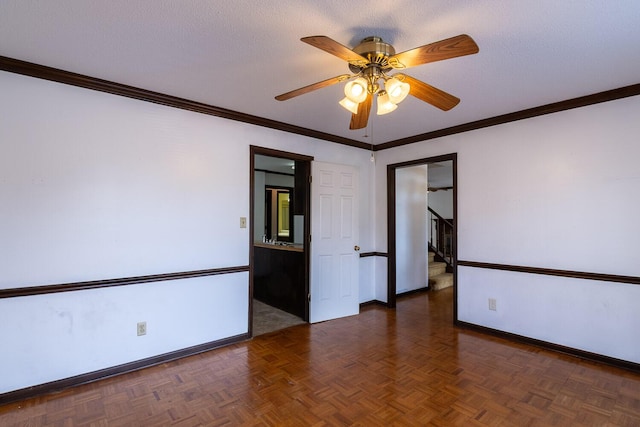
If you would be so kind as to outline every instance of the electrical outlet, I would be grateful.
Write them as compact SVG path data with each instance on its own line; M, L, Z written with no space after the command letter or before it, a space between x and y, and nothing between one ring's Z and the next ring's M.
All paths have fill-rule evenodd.
M488 303L489 306L489 310L496 311L497 311L497 302L495 298L489 298Z
M146 322L138 322L137 325L137 335L140 336L146 335L147 331L147 326Z
M240 217L240 228L246 228L247 226L247 221L246 217Z

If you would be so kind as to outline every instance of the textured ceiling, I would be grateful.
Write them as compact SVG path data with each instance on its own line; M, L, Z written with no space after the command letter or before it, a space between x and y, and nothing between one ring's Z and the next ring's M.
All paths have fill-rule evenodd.
M0 55L109 80L307 128L367 143L382 143L485 118L633 84L640 83L640 3L636 0L491 1L407 0L376 2L362 0L338 1L254 1L60 0L1 0L0 5ZM336 103L342 98L342 83L282 102L274 101L275 95L350 71L344 61L299 41L304 36L325 35L351 48L366 36L377 35L393 45L399 52L463 33L472 36L479 46L479 54L409 68L406 73L461 98L461 104L445 113L410 96L396 111L383 117L372 114L372 130L348 130L350 114Z

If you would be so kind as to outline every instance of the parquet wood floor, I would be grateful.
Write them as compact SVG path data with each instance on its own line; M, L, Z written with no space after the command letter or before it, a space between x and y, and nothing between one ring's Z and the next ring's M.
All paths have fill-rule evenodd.
M201 426L243 425L254 426L454 426L640 426L640 376L631 372L457 328L452 327L452 289L399 298L396 312L377 306L366 307L360 315L313 325L302 325L257 337L252 340L177 361L79 387L59 393L0 407L0 426L17 426Z

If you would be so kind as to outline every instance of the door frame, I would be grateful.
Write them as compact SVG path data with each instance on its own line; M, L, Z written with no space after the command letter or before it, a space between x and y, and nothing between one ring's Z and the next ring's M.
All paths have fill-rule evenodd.
M457 250L458 248L457 239L457 153L442 155L387 165L387 237L388 247L387 254L388 258L387 279L387 306L390 308L396 308L396 170L400 168L447 161L452 161L453 186L453 243L453 318L454 324L458 322L457 292Z
M306 295L309 295L310 289L310 251L309 242L311 218L310 217L311 212L310 208L311 190L310 184L311 162L315 159L311 156L303 155L269 148L250 145L250 166L249 171L250 177L249 200L249 218L248 222L249 232L249 289L248 332L249 338L253 336L252 324L253 322L253 302L254 280L254 252L253 248L254 240L254 227L255 203L254 199L255 173L255 155L262 155L287 159L297 161L308 162L305 172L305 191L307 195L304 206L304 258L305 282L304 286ZM303 320L309 322L309 297L306 300Z

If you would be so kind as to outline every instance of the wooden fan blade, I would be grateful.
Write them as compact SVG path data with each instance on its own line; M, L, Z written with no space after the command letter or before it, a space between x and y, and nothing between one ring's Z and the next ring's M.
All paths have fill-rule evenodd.
M326 52L357 66L365 66L368 62L368 60L347 47L326 36L312 36L301 38L302 41Z
M276 95L275 99L281 101L287 100L300 95L322 88L341 82L347 80L353 76L347 74L338 76L309 85L277 96Z
M423 64L476 53L480 50L474 40L469 36L465 34L436 42L396 54L389 58L389 64L395 68L407 68Z
M460 99L448 93L436 88L410 76L401 74L396 76L410 85L410 90L409 94L446 112L456 106L460 101Z
M372 104L373 96L370 94L368 94L367 98L362 102L358 106L358 114L352 114L349 130L350 129L352 130L365 128L367 125L370 112Z

